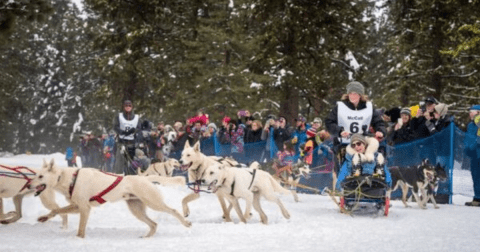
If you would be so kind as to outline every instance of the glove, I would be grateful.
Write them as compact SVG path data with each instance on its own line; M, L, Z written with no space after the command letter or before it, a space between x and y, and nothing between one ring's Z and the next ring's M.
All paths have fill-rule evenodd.
M123 133L126 137L127 136L132 134L136 131L134 130L136 129L132 128L128 130L124 130Z

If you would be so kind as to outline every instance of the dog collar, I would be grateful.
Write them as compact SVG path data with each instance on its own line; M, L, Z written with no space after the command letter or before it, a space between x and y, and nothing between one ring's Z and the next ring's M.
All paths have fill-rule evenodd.
M78 174L80 169L78 169L73 173L72 178L73 176L72 181L69 187L69 195L71 199L72 197L75 185L77 180Z

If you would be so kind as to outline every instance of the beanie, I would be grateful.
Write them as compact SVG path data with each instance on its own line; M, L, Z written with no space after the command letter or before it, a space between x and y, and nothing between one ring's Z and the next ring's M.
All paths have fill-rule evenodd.
M356 81L353 81L348 84L346 88L347 88L347 94L349 94L353 92L359 94L359 95L363 95L365 94L364 87L362 84Z
M409 108L402 108L400 112L400 114L406 114L410 116L411 116L411 109Z
M472 108L471 106L469 110L475 110L480 111L480 105L473 105Z
M137 148L135 150L135 156L140 158L141 157L145 156L144 155L144 153L141 149Z
M365 136L361 135L363 134L355 133L357 134L353 134L351 138L351 143L360 142L364 143L366 146L366 140Z
M132 100L125 100L123 103L124 107L126 105L132 105L133 106L132 102L130 101Z
M435 106L435 112L437 112L441 117L446 115L448 111L448 107L447 105L443 103L440 103Z

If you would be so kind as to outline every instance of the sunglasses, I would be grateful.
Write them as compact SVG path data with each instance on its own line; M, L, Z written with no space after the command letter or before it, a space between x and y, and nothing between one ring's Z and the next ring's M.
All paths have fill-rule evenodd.
M132 107L132 105L126 104L128 105L124 105L124 107Z
M357 147L355 146L360 146L364 144L361 142L354 142L356 143L352 143L351 146L353 148Z

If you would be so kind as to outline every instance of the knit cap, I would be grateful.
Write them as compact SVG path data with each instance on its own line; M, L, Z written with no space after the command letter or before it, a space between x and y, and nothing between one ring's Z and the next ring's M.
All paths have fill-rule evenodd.
M402 108L400 112L400 114L406 114L410 116L411 116L411 109L407 107L406 108Z
M473 105L472 108L471 106L469 110L475 110L480 111L480 105Z
M359 95L363 95L365 94L365 90L363 85L360 83L356 81L353 81L349 83L346 88L347 88L347 94L349 94L353 92L359 94Z
M351 143L360 142L364 143L366 146L366 140L365 136L361 135L363 134L355 133L357 134L353 134L351 138Z
M446 115L448 111L448 107L447 105L443 103L440 103L435 106L435 112L437 112L440 116L444 116Z

